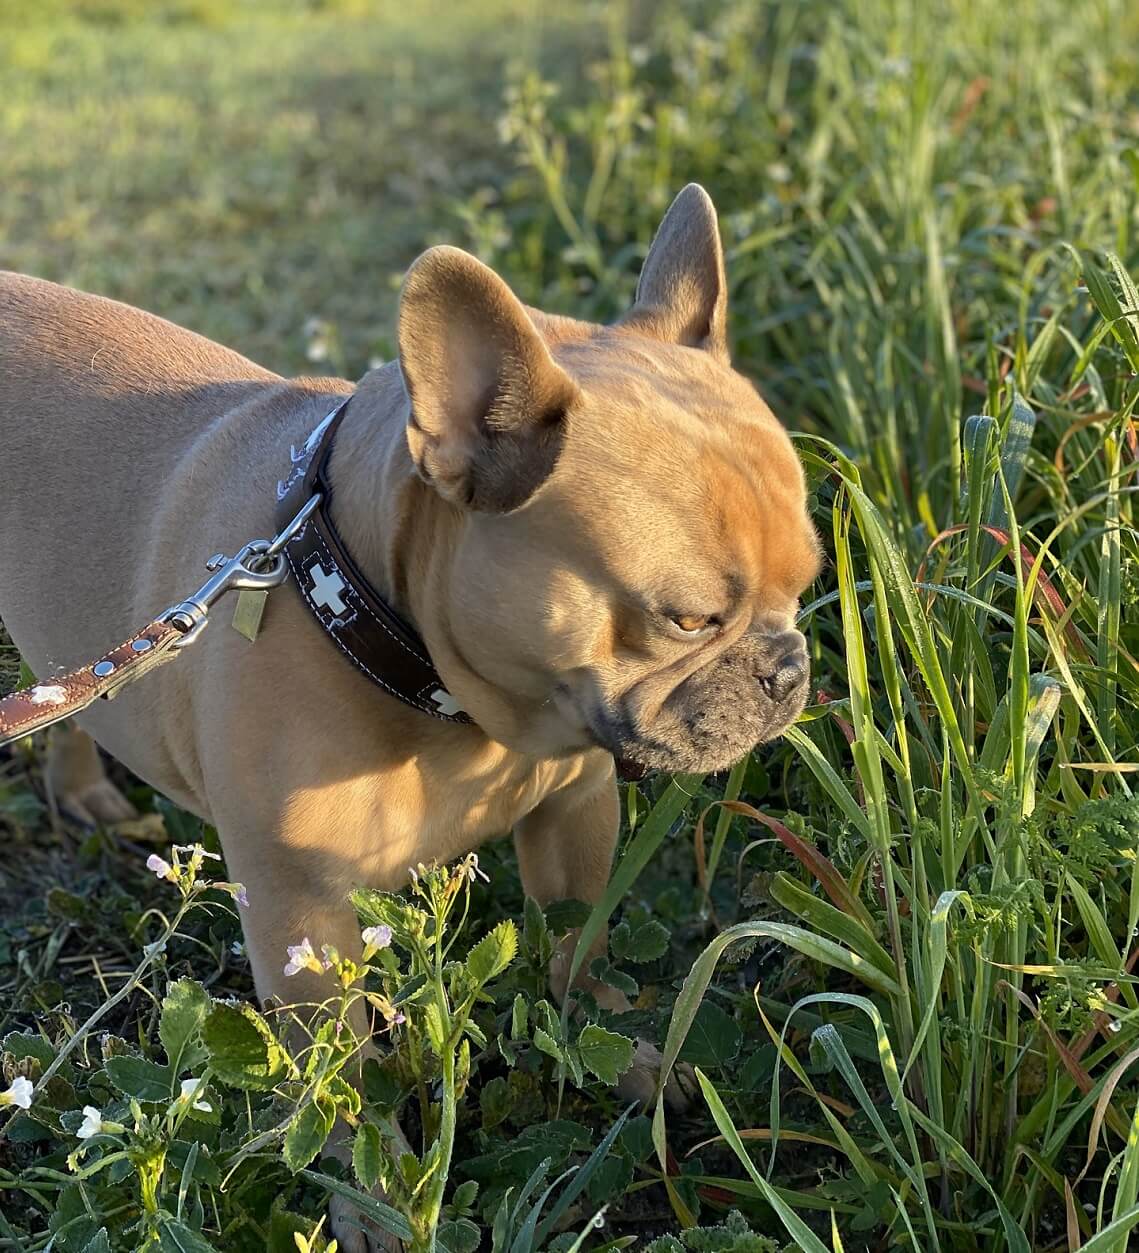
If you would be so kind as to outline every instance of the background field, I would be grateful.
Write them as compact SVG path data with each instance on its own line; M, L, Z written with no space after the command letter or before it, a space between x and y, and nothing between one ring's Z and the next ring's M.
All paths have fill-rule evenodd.
M1134 527L1138 381L1139 7L1120 0L804 0L542 5L515 0L439 3L0 0L0 264L132 302L221 340L277 371L360 374L390 354L399 274L428 243L458 242L498 268L527 300L581 316L612 317L628 302L652 228L681 184L701 180L719 204L728 255L735 357L799 438L829 559L805 614L819 696L792 735L718 780L651 780L626 794L631 841L660 845L619 906L625 924L606 976L638 988L637 1018L605 1025L670 1041L707 1075L758 1179L722 1141L705 1098L667 1121L666 1172L651 1149L646 1118L632 1119L563 1219L574 1233L604 1204L607 1222L586 1247L715 1224L735 1205L753 1229L685 1236L689 1248L887 1248L1124 1250L1139 1210L1138 1000L1130 978L1139 913L1139 545ZM78 832L44 804L35 745L0 757L0 1031L36 1031L43 1046L5 1040L0 1091L25 1070L34 1078L81 1021L120 987L153 934L156 887L143 858L194 827L125 779L147 820L116 832ZM516 997L538 999L533 927L519 967L495 986L461 1119L449 1188L476 1179L479 1197L448 1216L489 1234L506 1188L518 1190L546 1156L550 1178L583 1162L621 1111L601 1082L558 1087L555 1059L528 1041L513 1065L500 1045ZM0 1115L0 1248L87 1247L105 1216L109 1249L137 1247L131 1179L70 1182L66 1126ZM99 1026L153 1059L157 1005L170 979L192 974L215 995L252 993L234 918L202 913ZM277 1247L272 1205L316 1223L323 1194L268 1155L201 1216L202 1235L223 1249ZM486 854L494 890L475 887L469 938L524 909L506 846ZM717 934L750 922L704 987L680 985ZM218 1161L240 1141L241 1097L232 1094L221 1125L200 1131ZM70 1077L71 1094L98 1088L95 1049ZM19 663L0 635L0 689ZM704 810L727 794L757 811ZM518 1250L547 1248L517 1225Z

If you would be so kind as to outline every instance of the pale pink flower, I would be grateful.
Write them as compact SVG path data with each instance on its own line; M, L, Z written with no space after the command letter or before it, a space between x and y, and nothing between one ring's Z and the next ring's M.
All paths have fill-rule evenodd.
M158 878L170 880L174 879L174 873L171 864L157 854L152 853L146 860L146 867L154 873Z
M299 945L288 946L287 951L289 960L284 969L285 976L293 976L306 969L310 970L316 973L322 973L329 968L329 963L323 963L317 956L307 935Z
M383 924L364 928L360 934L365 946L365 950L376 950L389 947L392 941L392 931L390 926Z

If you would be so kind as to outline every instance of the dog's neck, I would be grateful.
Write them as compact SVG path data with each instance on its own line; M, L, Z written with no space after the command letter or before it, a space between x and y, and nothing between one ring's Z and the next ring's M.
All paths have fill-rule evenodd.
M332 518L347 548L369 581L390 605L422 633L422 623L429 618L428 601L436 584L434 567L451 551L459 522L459 512L442 500L417 474L406 440L408 398L397 363L393 362L366 375L359 384L336 435L328 470L333 490Z
M405 434L410 404L397 363L366 374L358 386L334 440L329 467L333 498L331 516L344 544L367 579L394 610L419 632L448 689L462 700L484 734L501 743L524 739L533 710L495 687L474 670L463 655L452 628L449 594L452 566L465 523L465 513L442 498L416 471ZM435 730L445 725L426 717L421 726ZM340 399L329 395L329 409Z

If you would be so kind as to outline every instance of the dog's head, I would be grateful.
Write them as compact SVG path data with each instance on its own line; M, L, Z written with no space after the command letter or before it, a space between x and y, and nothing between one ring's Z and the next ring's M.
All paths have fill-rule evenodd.
M683 190L664 219L644 264L633 309L614 327L584 324L527 310L492 271L459 249L435 248L423 255L408 273L400 308L400 363L411 402L407 441L420 474L462 517L430 621L418 623L449 687L487 732L518 750L548 755L601 745L622 759L667 770L718 770L786 728L804 706L809 681L806 643L794 625L799 596L818 573L818 543L807 515L802 471L786 433L752 386L730 368L726 333L726 281L714 207L701 187Z

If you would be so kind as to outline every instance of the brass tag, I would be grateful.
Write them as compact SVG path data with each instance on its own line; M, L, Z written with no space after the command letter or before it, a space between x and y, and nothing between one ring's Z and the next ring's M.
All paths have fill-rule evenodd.
M232 628L251 643L255 642L260 628L261 621L268 595L266 590L243 589L239 591L231 623Z

